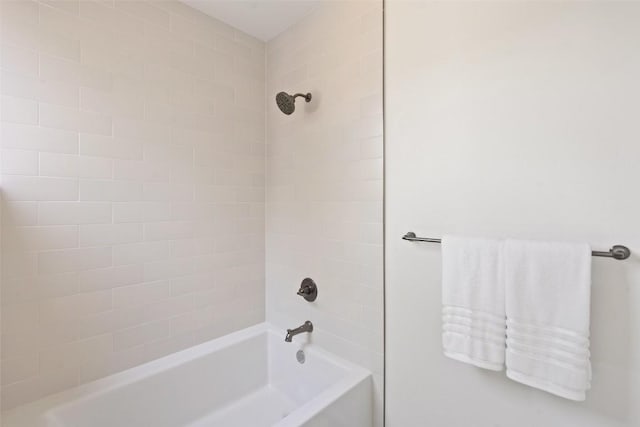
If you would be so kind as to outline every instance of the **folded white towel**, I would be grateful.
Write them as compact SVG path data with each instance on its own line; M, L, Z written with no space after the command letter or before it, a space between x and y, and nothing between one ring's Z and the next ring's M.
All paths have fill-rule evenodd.
M504 297L504 286L501 276L500 260L501 244L497 240L445 236L442 240L442 256L443 268L442 272L443 332L443 344L444 354L451 358L491 370L503 370L505 355L505 333L506 329Z
M591 374L589 342L591 271L591 250L587 244L579 244L506 240L504 247L504 262L505 298L507 322L507 343L506 358L507 376L514 380L572 400L581 401L585 399L585 392L590 388Z

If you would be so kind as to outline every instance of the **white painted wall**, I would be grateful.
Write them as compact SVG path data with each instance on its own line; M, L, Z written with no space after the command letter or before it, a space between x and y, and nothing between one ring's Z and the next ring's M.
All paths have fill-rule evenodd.
M640 133L638 109L640 94L640 2L411 2L391 0L386 3L386 159L387 426L482 427L638 427L640 423L640 203L637 186L640 181ZM592 341L593 387L584 403L571 402L508 380L503 374L484 371L443 357L440 336L440 246L429 244L412 244L399 239L409 229L421 235L439 237L446 233L543 239L585 240L601 250L617 243L627 244L635 253L630 260L593 259Z
M379 0L328 2L291 28L267 43L267 118L266 253L267 319L284 329L298 326L308 319L315 324L312 340L332 352L367 367L374 373L376 393L376 423L381 426L383 353L382 218L382 6ZM290 117L280 113L275 102L275 96L279 91L312 93L314 99L308 104L298 97L295 111ZM296 294L301 281L308 276L317 282L319 295L315 303L308 303ZM298 337L294 346L305 338Z
M2 101L1 131L2 169L2 407L8 408L141 363L264 320L264 43L175 1L2 1L1 43Z

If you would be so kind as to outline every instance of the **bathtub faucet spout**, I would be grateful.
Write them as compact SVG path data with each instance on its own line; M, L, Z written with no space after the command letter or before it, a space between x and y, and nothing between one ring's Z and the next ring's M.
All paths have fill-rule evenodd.
M311 333L313 330L313 326L312 322L308 321L307 320L304 324L296 328L292 329L287 329L287 333L285 339L286 342L292 342L292 338L296 335L306 332Z

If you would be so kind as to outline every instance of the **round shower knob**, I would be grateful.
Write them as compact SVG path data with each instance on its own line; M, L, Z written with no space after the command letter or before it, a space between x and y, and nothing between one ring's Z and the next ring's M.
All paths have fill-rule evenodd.
M303 297L306 301L313 302L317 297L318 292L317 287L314 281L310 278L305 278L302 282L298 291L297 294Z

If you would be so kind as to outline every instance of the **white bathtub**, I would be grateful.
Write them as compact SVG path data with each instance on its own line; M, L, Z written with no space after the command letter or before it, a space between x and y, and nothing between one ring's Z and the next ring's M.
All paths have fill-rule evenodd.
M296 359L296 352L302 347L296 340L305 341L303 336L294 338L294 343L284 343L284 331L275 329L267 324L261 324L205 343L123 372L46 398L4 413L2 419L4 427L208 427L259 427L266 426L289 427L299 426L312 427L372 427L371 375L368 371L310 345L305 346L306 363L300 364Z

